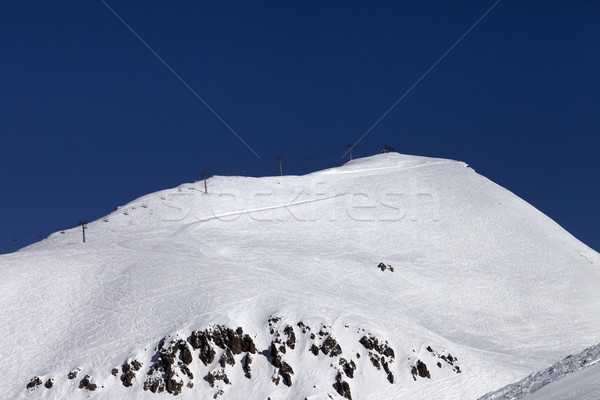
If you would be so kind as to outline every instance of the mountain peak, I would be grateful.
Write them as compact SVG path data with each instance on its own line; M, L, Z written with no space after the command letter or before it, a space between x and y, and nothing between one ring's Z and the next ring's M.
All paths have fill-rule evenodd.
M149 398L161 391L187 398L365 398L475 398L518 379L570 353L595 343L600 312L600 257L529 204L457 161L388 153L353 160L341 166L301 176L280 176L259 178L215 176L204 182L189 183L141 197L88 224L84 244L80 227L58 233L20 252L0 257L0 266L5 274L0 312L3 322L0 351L8 366L0 388L0 397L39 396L86 397L92 389L98 398ZM42 384L52 379L50 390Z

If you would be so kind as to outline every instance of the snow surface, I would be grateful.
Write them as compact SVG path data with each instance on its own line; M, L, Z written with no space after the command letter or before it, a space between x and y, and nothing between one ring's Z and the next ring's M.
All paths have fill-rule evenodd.
M314 327L327 326L343 350L344 357L357 363L355 377L347 380L354 399L474 399L516 381L598 341L600 314L600 256L530 205L460 162L390 153L354 160L340 167L305 175L261 178L215 176L208 180L209 194L204 194L204 181L145 195L88 225L85 244L81 242L81 227L59 232L16 253L0 256L0 323L0 399L43 398L151 399L172 397L142 390L158 341L166 336L187 339L193 330L203 330L215 324L242 329L252 337L257 348L250 379L243 376L238 355L236 367L227 367L232 384L212 388L202 378L217 365L205 366L193 355L194 388L184 387L178 399L212 399L217 389L223 389L222 399L340 398L334 387L337 359L308 352L310 340L298 331L298 321ZM283 357L294 369L292 387L272 383L274 368L262 354L273 340L267 320L280 315L283 323L294 327L298 346ZM396 357L390 367L396 379L392 385L369 361L368 351L358 341L366 332L388 342ZM136 358L145 365L128 388L110 370ZM418 358L426 363L432 377L414 379L410 371ZM24 387L34 376L55 381L52 389ZM461 374L445 362L440 369L436 355L454 355ZM99 387L94 392L77 388L84 373ZM393 265L394 272L378 270L379 262ZM78 380L67 380L68 372L80 368Z
M542 371L530 375L518 382L482 397L480 400L568 400L572 399L583 400L596 400L600 398L600 345L595 345L576 355L571 355Z

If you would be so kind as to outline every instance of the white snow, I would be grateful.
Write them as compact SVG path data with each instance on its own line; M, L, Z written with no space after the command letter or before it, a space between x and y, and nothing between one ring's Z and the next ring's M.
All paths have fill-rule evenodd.
M273 315L295 327L299 346L283 357L295 370L292 388L272 383L273 367L263 355L255 354L251 380L244 377L238 362L229 372L232 385L224 385L222 399L340 398L333 387L336 372L329 357L308 353L309 341L297 331L298 320L312 326L328 325L347 357L357 363L356 377L348 379L353 399L476 399L597 342L600 311L600 256L530 205L460 162L390 153L354 160L343 166L307 175L257 178L216 176L208 180L208 194L204 194L204 182L192 183L144 196L89 224L84 245L79 227L59 233L16 253L0 256L0 361L0 399L45 398L151 399L171 397L142 390L145 373L158 341L165 336L184 338L215 323L242 329L252 337L260 353L271 345L266 321ZM357 342L365 331L389 342L397 357L390 367L396 378L393 385L370 363L366 349ZM201 379L212 369L201 364L196 354L191 366L196 380L192 389L184 387L178 399L212 398L216 390ZM128 389L109 371L134 358L145 366ZM440 354L457 356L461 371L458 375L426 349L427 345ZM413 380L410 368L418 358L426 363L432 377ZM54 378L54 388L25 389L32 377ZM94 393L77 387L83 374L88 374L99 387ZM78 367L82 372L77 380L67 380L66 374ZM393 265L394 273L377 269L379 262Z
M582 400L595 400L600 398L600 344L591 347L578 354L569 356L544 370L530 375L518 382L482 397L480 400L569 400L573 399Z

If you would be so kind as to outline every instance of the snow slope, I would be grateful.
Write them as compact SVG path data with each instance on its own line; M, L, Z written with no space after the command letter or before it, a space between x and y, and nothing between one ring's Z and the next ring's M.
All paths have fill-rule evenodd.
M17 253L0 256L0 358L3 362L0 384L1 399L46 398L150 399L172 397L167 392L151 393L149 378L183 384L178 399L226 399L339 398L345 381L353 399L474 399L502 387L598 341L600 314L600 256L523 200L476 173L463 162L387 153L355 160L339 167L304 175L260 178L216 176L208 180L208 195L200 181L140 197L87 227L87 243L81 243L81 228L59 232ZM254 352L218 343L216 324L233 331L240 326L256 347ZM142 364L127 388L121 381L134 360ZM36 376L44 383L53 378L53 388L25 387ZM193 348L192 332L204 332L206 343ZM210 374L227 373L229 384L217 379L210 387ZM245 375L246 356L252 356L251 379ZM210 350L217 354L205 366L201 356ZM97 387L92 392L82 379L86 374ZM293 369L289 388L283 363ZM296 346L285 345L292 328ZM379 262L391 265L395 271L378 269ZM76 379L66 379L70 371L80 370ZM329 337L342 351L336 352ZM347 371L352 361L356 372Z
M585 400L595 400L600 398L600 345L595 345L578 354L569 356L544 370L530 375L518 382L482 397L480 400L568 400L572 399Z

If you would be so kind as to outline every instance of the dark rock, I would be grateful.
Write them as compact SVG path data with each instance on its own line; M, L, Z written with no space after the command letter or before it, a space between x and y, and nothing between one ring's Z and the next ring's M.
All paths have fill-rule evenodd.
M339 395L349 400L352 400L349 384L343 380L342 375L339 371L336 377L336 382L334 386L334 387Z
M226 384L230 384L230 382L226 373L222 370L220 371L209 372L207 378L208 382L211 387L215 387L214 386L216 380L220 380L224 382Z
M275 342L272 342L270 348L271 362L274 367L279 368L281 367L281 357L278 349Z
M144 384L144 390L150 390L152 393L163 392L165 389L164 381L161 379L148 379Z
M354 372L356 369L356 364L352 360L348 363L345 359L341 358L340 363L343 367L344 372L347 377L349 378L353 378L354 376Z
M359 341L366 349L371 350L374 348L374 344L373 341L366 336L363 336Z
M67 377L71 380L76 378L78 374L79 370L79 368L68 373Z
M136 376L135 372L139 371L142 367L142 363L136 360L134 360L129 363L128 362L124 363L121 367L122 374L120 379L125 387L130 387L133 385L132 381ZM113 371L113 375L116 375L118 372L116 368Z
M189 348L185 343L185 341L181 347L180 345L180 357L184 364L188 365L191 363L193 359L192 354Z
M226 364L233 366L235 365L235 360L232 351L229 349L227 349L222 356L219 362L221 367L225 369Z
M251 367L252 359L250 355L251 354L246 354L242 361L242 365L245 375L248 379L251 379L252 375L251 374Z
M79 385L79 389L84 389L84 388L90 391L92 391L96 390L97 386L96 384L91 383L90 377L89 375L85 375L85 377L81 380Z
M149 378L147 378L144 384L144 390L150 390L155 393L164 391L177 396L183 388L184 382L180 375L185 375L192 381L193 375L185 362L186 361L192 362L191 354L184 354L190 351L186 341L181 339L177 340L172 340L168 345L165 338L159 342L157 349L157 353L154 358L155 362L150 367L148 372ZM138 364L134 359L130 367L124 366L122 379L124 386L131 385L132 373L135 378L134 370L141 368L141 363ZM193 335L196 337L189 339L193 346L201 342L201 338L197 335Z
M37 376L33 378L32 378L30 382L26 385L27 389L33 389L42 384L42 380Z
M113 368L111 371L111 373L113 376L117 376L118 374L118 370L117 368Z
M381 357L381 363L385 372L386 372L388 381L392 384L394 383L394 376L392 372L391 372L388 364L385 360L384 357Z
M286 342L286 344L290 349L294 349L295 348L296 338L293 328L291 326L287 326L284 330L284 332L287 336L288 338Z
M321 351L325 354L331 356L329 357L334 357L339 355L342 353L342 349L334 338L330 336L328 336L324 341L321 346Z
M425 363L424 364L421 360L417 360L416 364L411 368L411 373L412 375L414 380L416 381L416 376L419 376L423 378L427 378L430 379L430 374Z
M382 272L386 270L389 270L390 272L394 272L394 270L392 266L391 265L387 265L383 263L380 263L378 266L378 267Z
M279 370L279 374L280 374L283 380L283 382L286 386L291 387L292 385L292 380L291 375L295 374L292 368L288 363L282 362L282 364Z
M314 344L312 344L311 348L308 350L311 352L316 356L318 356L319 352L319 347L318 347Z
M370 354L370 359L375 368L377 368L379 371L381 368L381 364L380 366L379 358L376 356Z
M395 359L395 354L393 350L389 347L385 347L383 351L383 352L380 353L386 356L393 359L394 357Z
M47 380L44 386L48 389L51 389L53 386L53 378L52 380L51 378Z

